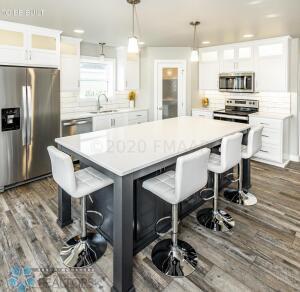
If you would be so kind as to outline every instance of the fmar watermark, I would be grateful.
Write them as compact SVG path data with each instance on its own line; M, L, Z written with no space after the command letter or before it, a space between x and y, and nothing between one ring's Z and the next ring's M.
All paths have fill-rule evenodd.
M39 17L44 16L44 9L40 8L28 8L24 9L16 8L2 8L2 16L11 17Z
M64 289L97 289L97 291L104 291L103 285L101 284L101 280L95 278L95 274L93 268L72 269L66 268L32 268L26 265L24 266L14 265L10 270L7 280L7 284L11 291L22 292L29 291L33 288L41 288Z

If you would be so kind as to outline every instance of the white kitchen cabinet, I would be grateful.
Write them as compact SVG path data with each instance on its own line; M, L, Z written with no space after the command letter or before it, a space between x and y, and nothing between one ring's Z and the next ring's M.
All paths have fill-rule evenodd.
M288 80L289 74L289 38L278 38L280 39L269 40L263 41L257 45L256 50L257 59L256 62L257 63L256 70L256 89L259 91L289 91L289 84Z
M119 91L130 90L138 90L140 86L140 61L139 54L133 54L129 55L127 52L127 48L123 47L119 47L118 49L117 47L117 90Z
M214 48L209 50L205 49L200 49L199 75L199 89L202 90L218 90L218 77L220 72L219 61L219 57L218 50Z
M262 40L212 47L200 49L199 78L199 90L218 90L218 77L219 73L243 72L255 72L255 89L259 92L285 92L289 91L289 50L290 36L275 38Z
M239 72L254 71L255 58L254 55L254 50L252 45L233 45L229 46L220 46L220 72L224 73Z
M111 128L111 115L99 115L94 117L93 118L93 131L98 131L107 129Z
M148 114L147 110L139 110L135 111L130 111L108 114L103 114L93 117L93 131L97 131L112 128L122 127L123 126L143 123L148 121Z
M195 108L193 109L192 110L192 116L195 117L200 117L204 118L213 119L213 110L202 108L204 109L199 108Z
M80 87L79 88L80 72L80 45L81 39L68 37L61 37L61 72L60 76L61 80L61 91L79 91Z
M272 164L283 167L288 163L289 159L289 137L288 139L289 131L289 115L281 119L279 114L277 119L275 114L271 119L268 114L264 115L260 114L256 116L249 115L249 124L252 126L263 125L262 140L262 147L260 151L254 156L254 159L267 163Z
M30 66L53 67L58 68L60 63L60 37L61 31L27 25L4 21L0 21L0 64L7 65L26 66Z

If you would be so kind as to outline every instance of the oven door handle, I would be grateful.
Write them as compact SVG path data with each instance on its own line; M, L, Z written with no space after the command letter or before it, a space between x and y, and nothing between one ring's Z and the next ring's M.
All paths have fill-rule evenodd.
M222 118L231 119L241 120L248 121L248 117L238 116L224 114L214 113L214 117Z

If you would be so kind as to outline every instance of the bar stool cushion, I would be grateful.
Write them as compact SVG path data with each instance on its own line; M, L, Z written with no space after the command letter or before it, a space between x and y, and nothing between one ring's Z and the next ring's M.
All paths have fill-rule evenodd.
M113 180L108 177L107 176L91 167L89 167L75 172L75 176L76 184L77 186L76 191L71 194L70 195L76 198L79 198L92 193L103 188L112 184L113 184Z
M49 146L48 148L49 155L51 160L51 164L53 177L57 184L71 196L76 198L80 198L84 196L88 195L109 185L113 184L113 180L108 177L102 173L90 167L74 172L73 162L70 156L63 152L57 149L53 146Z
M255 126L249 131L248 138L248 144L247 146L243 145L242 152L242 158L244 159L248 159L252 157L254 155L261 150L262 144L262 136L263 126L261 125L257 125L259 126Z
M162 199L172 204L175 199L175 171L169 171L154 177L143 182L143 188L147 189L149 191L158 196Z
M178 158L176 164L176 172L172 171L167 172L150 179L143 182L143 187L167 202L173 205L183 201L193 194L195 193L205 186L207 182L208 174L207 167L210 150L205 148L186 155L184 155Z

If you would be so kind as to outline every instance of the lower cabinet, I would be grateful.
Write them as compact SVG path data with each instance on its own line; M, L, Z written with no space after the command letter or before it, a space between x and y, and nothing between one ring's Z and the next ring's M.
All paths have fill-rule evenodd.
M285 166L289 160L288 154L289 150L289 136L289 117L283 119L277 118L269 118L266 114L266 117L260 116L258 117L254 116L249 118L249 124L253 126L258 125L263 125L262 140L262 147L260 151L255 155L254 159L260 160L267 163L274 164L280 166Z
M213 110L206 109L194 108L196 109L192 109L192 116L195 117L201 117L206 118L213 119Z
M122 127L123 126L135 124L139 124L145 122L147 122L148 118L148 115L146 110L142 110L144 111L137 111L120 113L106 114L100 115L93 117L93 131L97 131L112 128Z

